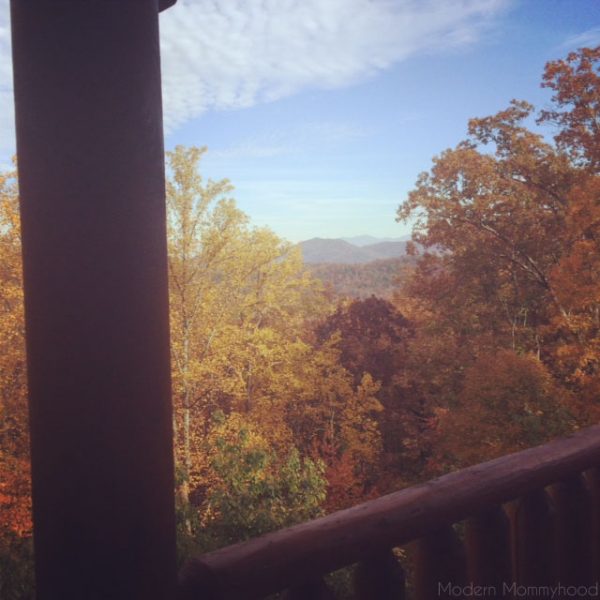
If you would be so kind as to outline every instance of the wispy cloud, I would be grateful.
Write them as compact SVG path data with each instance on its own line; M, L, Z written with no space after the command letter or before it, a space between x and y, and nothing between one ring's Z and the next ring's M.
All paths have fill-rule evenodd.
M320 149L331 147L368 136L371 132L368 128L348 122L315 121L272 131L267 131L257 135L243 139L228 148L211 150L210 159L219 160L258 158L287 155L309 150L316 147Z
M475 42L508 4L510 0L226 0L181 0L161 17L165 120L166 130L171 131L207 110L240 108L285 97L306 89L329 89L351 85L419 52L447 50Z
M561 45L561 48L566 49L574 49L584 47L594 47L600 44L600 26L569 36Z
M161 15L161 36L165 124L166 131L172 131L208 110L237 109L275 100L309 89L333 89L359 82L415 54L461 47L476 42L512 0L179 0L177 4ZM14 151L14 121L8 11L8 0L0 0L0 151L3 156ZM278 152L282 149L276 145L262 152Z

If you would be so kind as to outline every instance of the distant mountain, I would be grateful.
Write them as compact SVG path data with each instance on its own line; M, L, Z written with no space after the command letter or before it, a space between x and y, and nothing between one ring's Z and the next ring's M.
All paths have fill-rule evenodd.
M300 243L305 263L311 264L320 263L349 264L362 264L376 260L401 257L406 254L406 241L380 241L376 243L362 246L358 246L343 239L314 238ZM361 240L370 236L360 236Z
M376 244L382 242L404 242L410 240L410 235L399 237L386 237L380 238L368 235L363 235L359 236L340 238L343 240L356 246L362 247L371 245Z
M341 239L334 239L314 238L300 243L305 264L306 263L340 263L345 264L364 263L377 258L372 255L366 250L353 245L348 242Z

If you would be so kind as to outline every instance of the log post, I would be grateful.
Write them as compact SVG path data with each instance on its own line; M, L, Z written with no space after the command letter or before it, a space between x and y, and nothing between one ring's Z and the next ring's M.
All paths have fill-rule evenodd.
M501 506L496 506L474 516L466 521L466 544L468 568L468 581L474 585L495 591L498 596L505 595L505 584L509 584L512 580L510 541L510 523L506 514Z
M323 578L316 578L314 580L301 584L295 586L286 591L284 596L285 600L335 600L335 596L326 583Z
M515 562L515 578L518 585L531 586L542 586L555 584L557 574L556 559L555 510L546 491L542 489L523 496L518 502L515 512L515 538L514 542Z
M593 543L592 552L592 562L593 580L596 581L600 580L600 468L595 468L585 471L585 477L587 486L590 492L590 498L592 505L592 519L590 524L592 543Z
M171 412L164 167L158 25L159 0L106 1L102 0L11 0L18 165L21 207L32 466L36 583L38 600L124 599L165 600L173 597L176 574Z
M415 556L415 596L417 600L426 600L464 598L462 591L466 583L466 562L464 546L453 527L448 525L415 542L416 551Z
M550 488L553 501L556 508L557 548L557 567L558 581L567 586L572 585L577 586L593 584L593 540L592 536L593 528L593 520L591 492L582 476L575 473L573 476L554 485Z
M384 550L375 554L358 564L354 576L356 595L359 600L402 600L406 597L405 590L405 574L398 560L392 551Z

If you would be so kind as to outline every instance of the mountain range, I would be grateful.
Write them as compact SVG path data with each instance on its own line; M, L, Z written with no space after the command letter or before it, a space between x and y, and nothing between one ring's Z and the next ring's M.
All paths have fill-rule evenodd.
M362 264L377 260L402 257L406 255L406 245L410 237L396 238L377 238L370 236L358 236L351 238L339 238L335 239L321 238L313 238L300 243L305 263L309 264L322 263L347 264Z
M401 237L376 237L369 235L362 235L358 236L339 238L355 246L363 247L365 246L372 245L384 242L405 242L410 240L410 235L405 236Z

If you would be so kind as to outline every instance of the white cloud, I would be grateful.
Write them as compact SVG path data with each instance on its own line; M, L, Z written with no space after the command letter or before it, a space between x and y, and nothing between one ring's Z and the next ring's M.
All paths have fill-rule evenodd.
M364 79L418 52L445 50L475 42L483 31L507 4L508 0L181 0L161 16L165 126L168 132L209 109L219 110L239 108L274 100L311 88L329 89L347 86Z
M292 95L306 89L329 89L352 85L417 53L446 50L474 43L511 0L179 0L177 4L161 14L161 32L165 125L166 131L172 131L206 111L242 108ZM14 133L8 9L8 0L0 0L0 157L14 152Z
M14 107L12 85L12 63L11 56L10 27L8 7L8 0L0 0L0 160L4 163L8 163L11 155L15 152L14 129Z
M569 36L561 45L562 48L567 49L575 49L583 47L594 47L600 44L600 27L595 27L583 32Z

